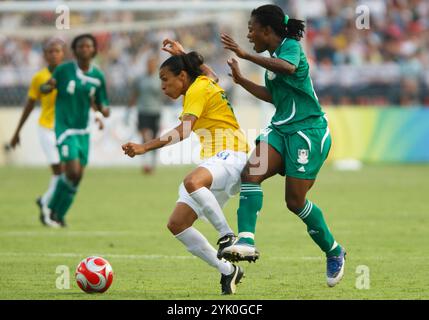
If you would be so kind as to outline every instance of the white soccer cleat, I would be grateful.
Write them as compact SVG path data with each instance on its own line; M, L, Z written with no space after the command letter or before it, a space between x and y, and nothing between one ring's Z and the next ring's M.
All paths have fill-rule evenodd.
M256 262L260 255L258 251L255 246L250 244L238 241L238 242L230 246L223 249L221 254L223 258L227 260L232 262L245 261L252 262Z
M41 210L40 219L43 225L53 228L59 228L62 226L57 222L52 220L51 217L51 209L47 206L44 204L41 205Z

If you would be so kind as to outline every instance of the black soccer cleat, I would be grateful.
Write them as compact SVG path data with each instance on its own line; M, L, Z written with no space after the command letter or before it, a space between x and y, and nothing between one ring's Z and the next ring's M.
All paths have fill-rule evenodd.
M46 226L47 224L45 220L45 218L43 210L42 198L40 197L39 196L36 200L36 204L39 208L40 212L39 218L42 224Z
M218 240L217 243L219 246L217 254L217 258L220 259L222 259L222 252L224 248L231 246L237 241L237 237L233 234L227 234Z
M239 266L237 266L233 265L234 269L234 270L230 275L226 275L222 274L220 282L222 291L222 295L230 295L235 293L236 291L236 287L240 282L240 281L244 276L244 270Z
M64 219L60 219L57 214L56 212L52 211L51 214L50 218L53 222L57 223L60 227L67 227L67 225Z

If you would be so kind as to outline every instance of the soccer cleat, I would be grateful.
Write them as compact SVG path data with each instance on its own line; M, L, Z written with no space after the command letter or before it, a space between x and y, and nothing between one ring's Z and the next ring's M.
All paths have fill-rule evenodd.
M42 198L40 197L39 196L36 200L36 204L39 208L40 212L39 218L42 224L45 225L46 225L45 219L44 218L43 209Z
M40 220L42 223L44 225L48 227L57 228L61 226L56 222L51 219L51 211L47 206L42 204L41 198L37 198L36 202L40 209Z
M254 262L258 259L260 255L258 251L254 245L249 244L245 243L241 243L239 241L234 244L230 246L223 249L221 253L221 257L229 261L234 262L243 261Z
M244 270L239 266L237 266L233 265L234 269L234 270L230 275L226 275L222 274L220 282L222 291L222 295L228 295L233 294L236 292L236 288L237 284L239 284L241 279L244 277Z
M333 287L340 282L344 274L345 261L346 257L346 251L342 248L339 256L335 256L329 257L327 259L327 284L329 287Z
M50 220L57 224L60 227L67 227L67 224L66 224L64 219L59 219L59 218L56 212L52 211L50 216Z
M217 253L217 257L218 259L222 259L222 251L223 249L232 245L237 241L237 237L233 234L227 234L218 240L217 243L219 246L218 252Z

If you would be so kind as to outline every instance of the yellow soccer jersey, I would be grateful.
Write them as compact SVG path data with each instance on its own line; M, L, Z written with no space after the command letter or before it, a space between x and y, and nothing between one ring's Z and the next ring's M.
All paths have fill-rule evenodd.
M48 81L51 77L51 73L47 67L41 70L34 75L32 79L30 87L28 93L28 97L34 100L40 100L41 109L41 113L39 119L39 124L44 127L50 129L54 128L55 106L55 101L57 93L56 89L48 94L44 94L40 92L40 86Z
M208 158L223 150L229 150L247 152L249 151L247 140L238 123L228 100L223 89L217 83L205 76L199 76L191 85L188 89L183 100L183 110L180 119L186 114L193 115L197 117L193 130L199 137L202 146L201 151L201 158Z

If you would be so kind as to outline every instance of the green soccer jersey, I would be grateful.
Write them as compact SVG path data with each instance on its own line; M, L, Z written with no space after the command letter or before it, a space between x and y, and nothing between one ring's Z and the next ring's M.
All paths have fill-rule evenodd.
M296 66L296 72L292 74L285 74L277 73L267 70L265 74L265 83L272 96L273 103L276 109L276 111L271 121L272 125L282 133L287 134L310 128L326 128L327 123L317 97L314 91L309 72L309 66L305 54L298 40L285 38L278 48L277 48L271 57L282 59Z
M97 104L106 105L108 104L104 74L92 64L88 72L83 72L75 62L67 62L57 67L52 76L56 81L57 94L55 108L55 131L57 139L57 143L61 144L68 136L75 135L89 134L89 124L90 108L93 101Z

